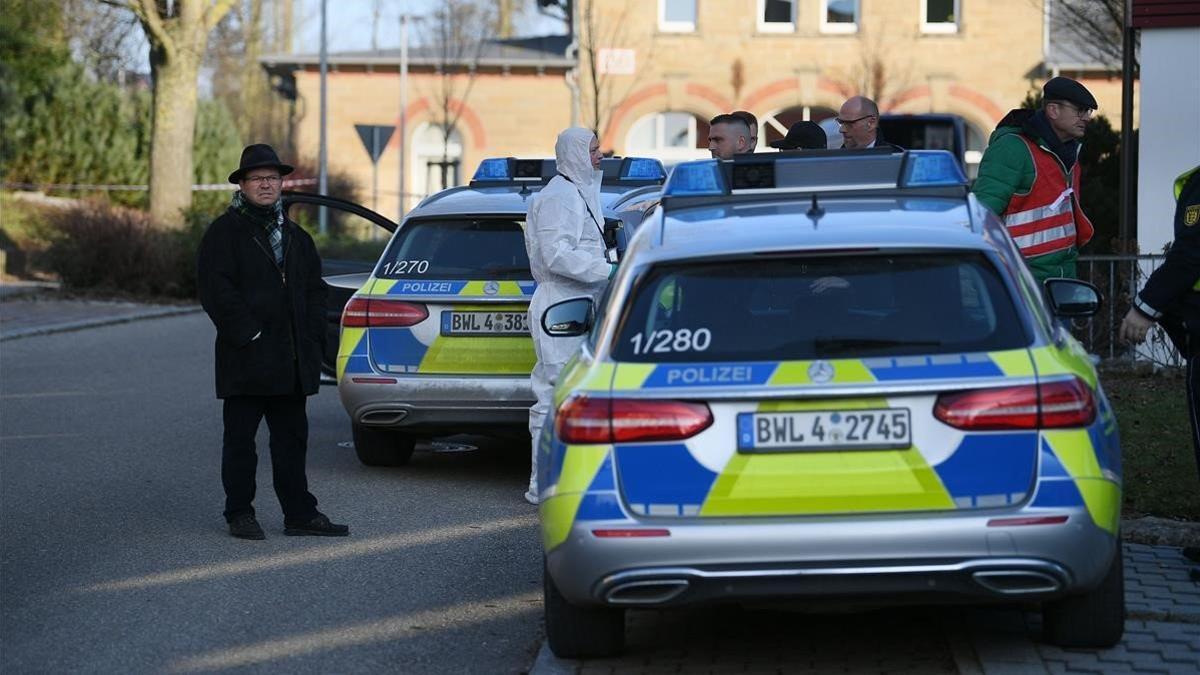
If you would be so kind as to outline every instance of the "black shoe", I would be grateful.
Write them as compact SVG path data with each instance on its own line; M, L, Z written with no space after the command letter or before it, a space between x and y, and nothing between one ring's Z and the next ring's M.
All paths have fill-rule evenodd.
M305 523L293 524L285 523L284 535L301 536L307 535L320 536L349 536L349 529L348 525L331 523L327 516L319 513L315 518Z
M1194 562L1200 562L1200 546L1188 546L1182 548L1182 555L1186 558Z
M234 517L229 523L229 530L231 535L238 538L257 540L261 540L265 539L265 533L257 521L254 515L250 514L243 514Z

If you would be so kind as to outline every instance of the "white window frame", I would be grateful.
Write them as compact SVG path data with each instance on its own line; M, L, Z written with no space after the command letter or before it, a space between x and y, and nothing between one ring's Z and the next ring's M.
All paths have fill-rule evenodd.
M792 16L790 22L765 22L765 7L767 0L757 0L757 13L756 17L757 31L761 33L795 33L797 20L799 0L790 0Z
M696 32L696 21L668 21L666 18L666 5L668 0L658 0L658 27L660 32L687 33ZM694 13L698 19L699 7L699 0L691 0L694 8Z
M931 23L927 21L928 13L928 0L921 0L920 29L922 33L933 34L954 34L959 32L961 19L961 4L962 0L953 0L953 8L954 22L950 23L942 22Z
M625 144L625 154L643 153L651 155L669 163L707 158L711 155L707 149L695 147L697 142L697 132L696 115L682 110L668 110L647 114L636 120L627 133ZM685 147L673 147L665 145L665 116L672 113L688 115L688 141ZM652 119L653 125L654 146L649 148L634 147L629 144L629 137L637 126L645 121L648 116Z
M821 0L820 5L820 31L823 33L833 33L848 34L858 32L858 27L861 20L861 0L853 0L855 21L852 23L834 23L828 22L828 5L831 0Z

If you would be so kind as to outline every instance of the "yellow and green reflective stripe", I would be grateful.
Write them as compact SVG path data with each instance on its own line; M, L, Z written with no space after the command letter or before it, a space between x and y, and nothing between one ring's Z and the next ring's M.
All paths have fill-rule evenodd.
M548 551L566 541L584 495L611 450L611 445L568 445L565 452L563 467L555 486L553 496L543 501L540 508L544 549Z
M770 386L781 386L813 384L808 372L814 361L782 361L766 384ZM873 383L876 379L861 360L834 360L830 362L834 370L834 375L829 384Z
M342 327L340 335L339 342L338 355L336 361L336 377L340 381L344 375L347 364L351 356L365 337L367 328L352 328Z
M1074 481L1094 522L1105 530L1115 534L1119 523L1121 494L1119 485L1105 477L1097 459L1093 443L1087 429L1044 430L1043 437L1067 472Z

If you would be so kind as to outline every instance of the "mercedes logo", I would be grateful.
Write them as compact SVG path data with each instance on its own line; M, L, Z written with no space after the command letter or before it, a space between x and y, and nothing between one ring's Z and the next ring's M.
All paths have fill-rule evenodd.
M830 381L834 375L834 368L829 362L822 360L816 360L808 368L807 373L811 381L815 383L825 383Z
M499 291L499 284L494 281L489 281L484 284L483 290L485 294L490 295L496 295Z

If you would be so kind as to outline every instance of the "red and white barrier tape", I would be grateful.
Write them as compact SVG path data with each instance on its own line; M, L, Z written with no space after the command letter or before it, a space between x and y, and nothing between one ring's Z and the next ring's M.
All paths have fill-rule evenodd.
M116 191L148 191L148 185L92 184L65 184L11 183L5 182L0 185L5 189L30 190L39 190ZM192 191L214 191L235 190L236 186L230 183L220 183L216 184L196 184L192 186ZM315 178L284 180L282 184L284 188L316 184L320 181Z

